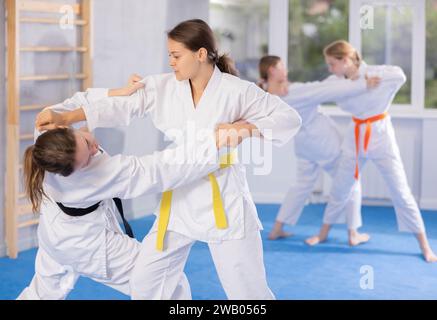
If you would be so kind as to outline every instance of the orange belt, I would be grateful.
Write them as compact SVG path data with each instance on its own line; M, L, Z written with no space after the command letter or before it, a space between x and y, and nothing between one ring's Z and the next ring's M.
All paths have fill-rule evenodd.
M360 119L353 117L353 121L355 122L355 134L356 156L356 161L355 174L354 176L357 181L359 177L359 153L360 133L360 125L365 124L366 124L366 130L364 140L364 152L367 152L372 130L372 128L371 124L374 122L384 119L389 114L386 112L382 114L381 114L365 119Z

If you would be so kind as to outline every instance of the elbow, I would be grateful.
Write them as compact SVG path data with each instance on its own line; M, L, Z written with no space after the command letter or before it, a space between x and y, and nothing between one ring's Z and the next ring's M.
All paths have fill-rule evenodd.
M288 116L284 119L283 125L284 131L283 129L283 133L276 137L276 139L272 139L275 146L280 147L284 145L290 141L299 131L302 125L302 119L298 113L295 110L291 109L291 111Z
M395 68L394 66L395 72L395 77L399 85L404 85L407 80L406 74L404 72L401 67L396 66Z
M399 82L403 85L407 80L407 78L404 72L400 67L399 70Z
M293 125L293 129L297 131L296 132L301 128L302 124L302 119L298 112L296 110L292 109L291 108L292 112L290 115L290 123L294 124Z
M293 138L299 131L301 129L303 121L302 120L301 116L293 109L292 110L293 112L291 116L290 114L290 119L291 120L288 122L292 124L290 130L290 137L289 139Z

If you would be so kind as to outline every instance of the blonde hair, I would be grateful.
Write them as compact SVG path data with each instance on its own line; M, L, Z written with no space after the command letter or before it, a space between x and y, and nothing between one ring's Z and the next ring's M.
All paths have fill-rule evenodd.
M335 41L324 48L323 52L325 56L333 57L340 60L346 57L350 58L355 65L355 66L360 67L362 59L361 56L355 48L348 42L344 40Z

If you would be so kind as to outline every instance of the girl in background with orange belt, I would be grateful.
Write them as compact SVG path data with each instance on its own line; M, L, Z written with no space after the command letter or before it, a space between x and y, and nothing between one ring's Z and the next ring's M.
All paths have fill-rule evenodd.
M343 79L339 82L333 75L322 81L317 81L302 83L296 82L290 83L287 77L288 71L279 56L264 56L259 63L260 81L258 85L268 92L278 96L297 111L302 119L302 128L295 137L294 150L297 157L297 170L295 182L290 188L279 210L274 226L269 235L270 241L292 235L282 230L285 224L296 225L322 171L326 171L333 179L341 154L341 146L342 138L338 129L330 117L321 111L320 104L327 102L336 102L342 99L366 92L379 85L379 78L363 78L356 81L348 79ZM330 217L325 215L322 223L329 224L335 224L346 223L348 228L349 245L357 245L369 240L369 235L359 233L358 228L362 225L360 212L353 214L347 214L348 211L361 210L361 187L358 180L341 216ZM306 240L307 244L312 245L311 238ZM357 218L347 221L346 217Z
M350 125L343 140L342 155L334 180L325 214L329 216L341 215L347 203L354 186L367 160L373 161L386 183L395 209L398 226L400 231L414 233L418 241L424 257L427 262L436 262L437 258L429 245L420 211L409 187L392 124L388 111L396 94L405 82L406 77L402 69L396 66L381 65L377 66L368 65L363 61L355 48L346 41L337 41L325 47L324 54L330 72L337 76L339 82L345 78L352 79L357 79L376 74L381 78L381 84L373 90L342 100L338 104L341 109L352 114L353 120ZM313 243L323 242L327 237L331 226L324 224L318 235L314 237ZM360 211L349 211L355 213Z

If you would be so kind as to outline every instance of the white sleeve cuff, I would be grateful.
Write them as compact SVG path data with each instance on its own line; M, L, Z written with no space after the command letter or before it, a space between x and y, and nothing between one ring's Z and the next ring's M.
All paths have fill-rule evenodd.
M91 89L87 89L87 100L90 102L96 101L101 99L104 98L108 97L108 95L109 89L105 88L89 88Z

